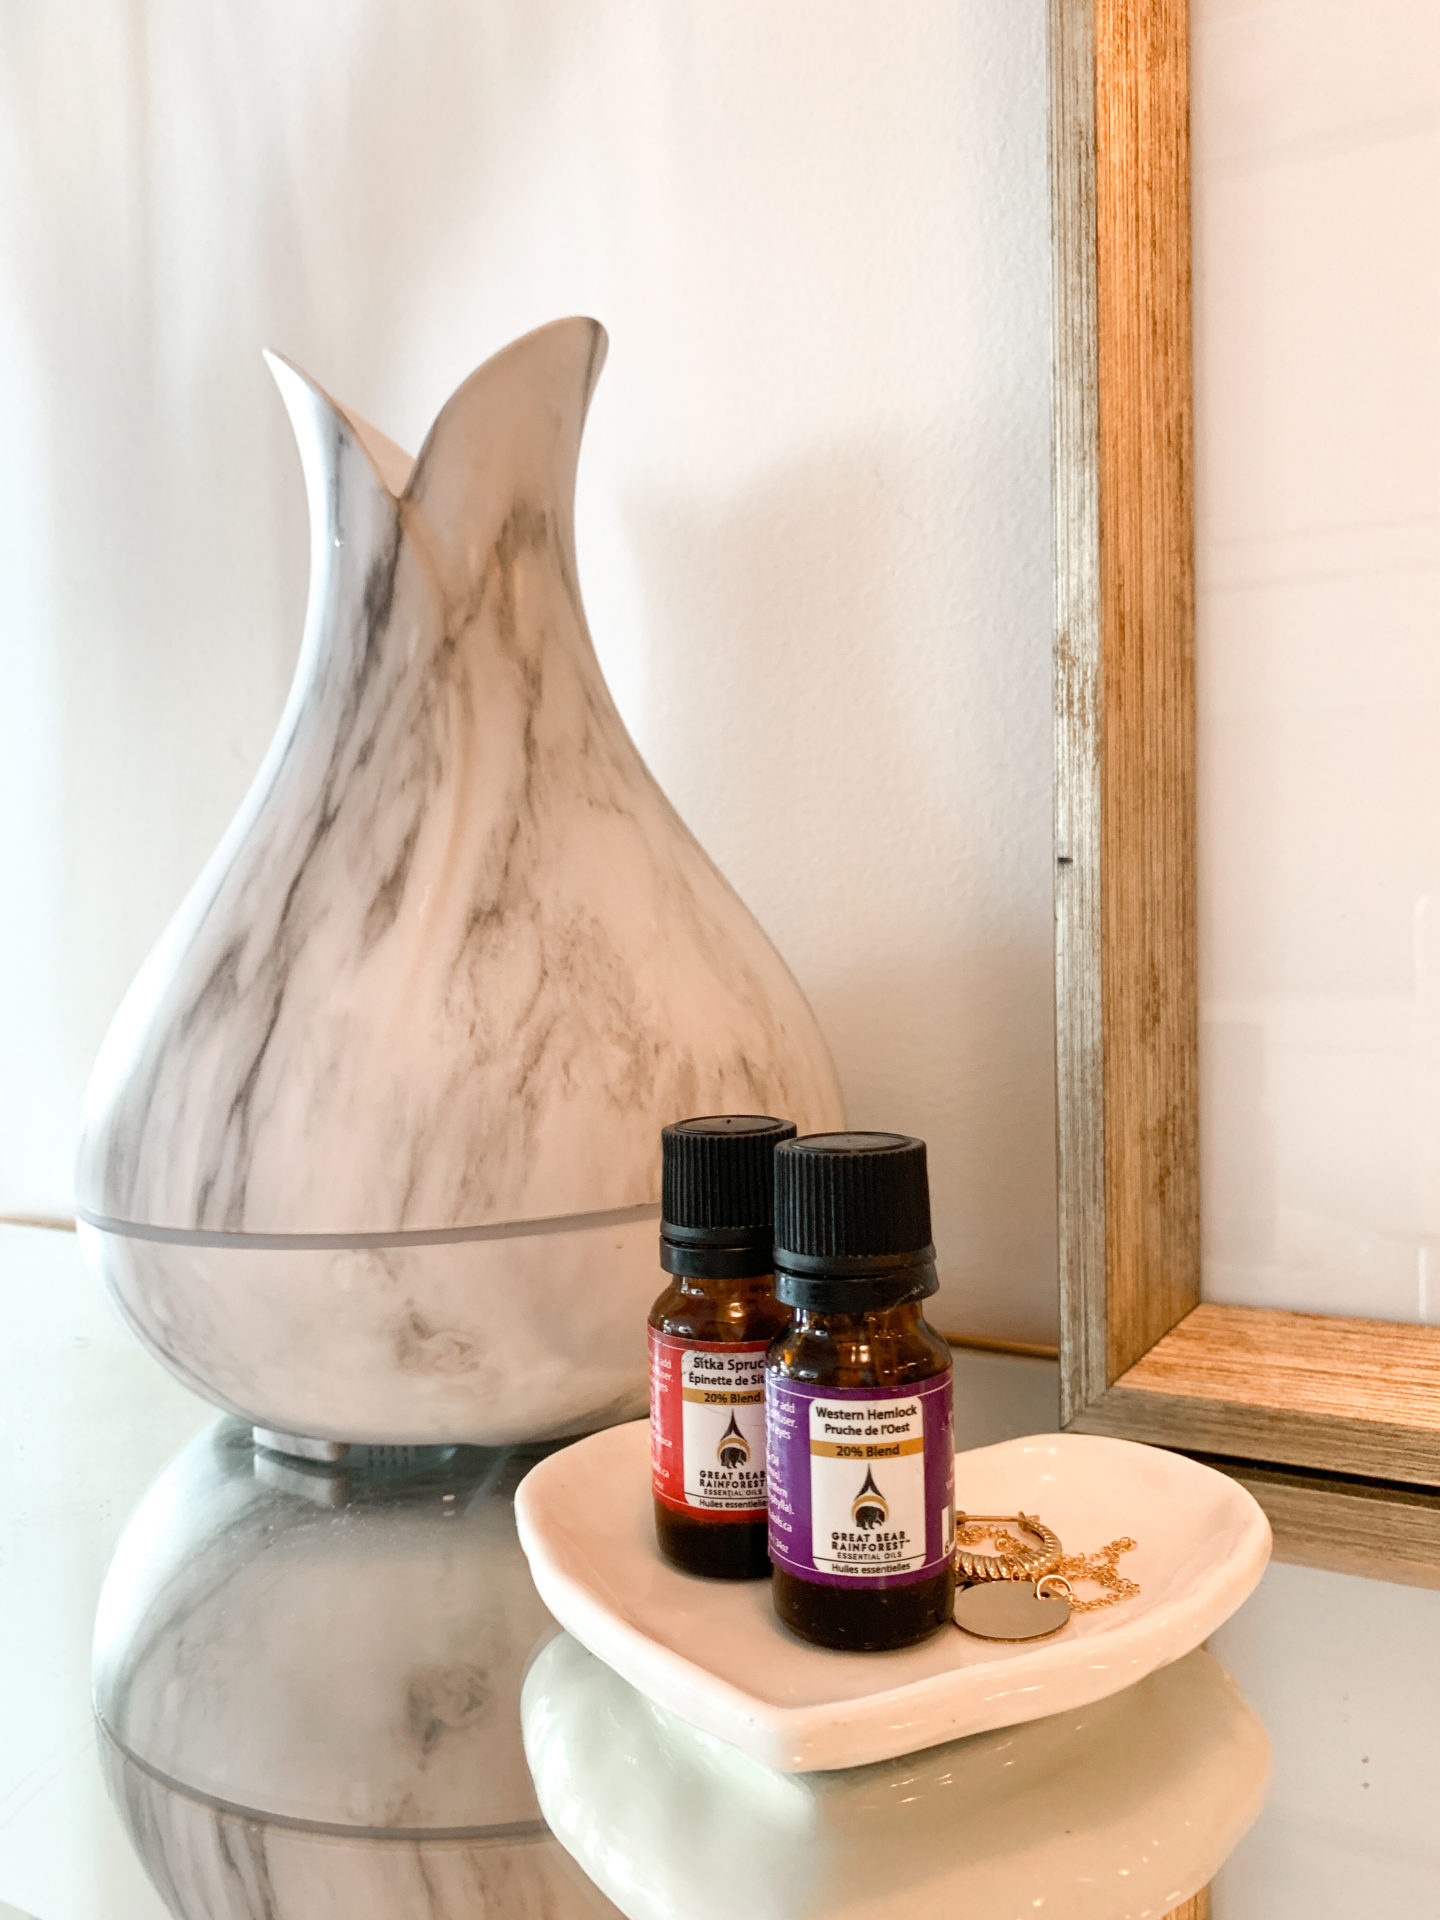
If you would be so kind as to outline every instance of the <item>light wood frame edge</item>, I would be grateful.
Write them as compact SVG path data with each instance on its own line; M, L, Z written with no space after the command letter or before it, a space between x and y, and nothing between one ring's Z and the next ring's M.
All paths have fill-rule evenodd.
M1106 1264L1101 981L1099 768L1102 754L1097 270L1095 211L1094 13L1090 0L1051 0L1049 29L1052 246L1052 467L1054 606L1055 926L1057 1158L1062 1426L1106 1389Z
M1089 1406L1199 1300L1197 1030L1195 983L1193 595L1187 22L1186 0L1051 0L1051 158L1053 215L1057 1096L1062 1326L1062 1420Z
M1096 1433L1244 1461L1430 1487L1436 1483L1431 1457L1417 1463L1416 1449L1422 1439L1428 1457L1435 1438L1402 1424L1349 1419L1342 1415L1275 1409L1244 1400L1217 1400L1194 1394L1136 1390L1119 1383L1075 1414L1067 1424L1068 1431Z
M1200 1303L1194 833L1194 630L1189 233L1187 0L1050 0L1051 167L1053 252L1055 633L1056 1055L1062 1425L1242 1458L1440 1485L1440 1455L1433 1426L1351 1416L1338 1389L1333 1414L1285 1407L1256 1375L1253 1399L1188 1390L1172 1364L1169 1393L1134 1389L1123 1378Z
M1211 1920L1211 1904L1207 1888L1169 1912L1163 1920Z
M1275 1558L1289 1563L1440 1590L1440 1493L1411 1486L1380 1485L1350 1476L1279 1470L1266 1464L1198 1455L1250 1490L1272 1523Z

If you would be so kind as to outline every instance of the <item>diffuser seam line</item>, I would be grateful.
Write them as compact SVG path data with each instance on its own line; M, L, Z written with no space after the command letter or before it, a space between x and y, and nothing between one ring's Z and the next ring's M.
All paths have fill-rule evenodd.
M415 1844L463 1842L475 1846L543 1843L553 1838L550 1828L540 1819L496 1823L487 1827L394 1827L363 1823L352 1825L250 1807L178 1779L136 1753L97 1712L95 1718L106 1741L131 1765L163 1788L188 1801L224 1816L250 1824L330 1838Z
M77 1221L101 1232L149 1242L205 1248L258 1251L383 1249L433 1246L526 1238L622 1226L660 1218L658 1202L630 1207L539 1218L523 1222L447 1228L347 1233L256 1233L168 1227L133 1222L77 1208Z

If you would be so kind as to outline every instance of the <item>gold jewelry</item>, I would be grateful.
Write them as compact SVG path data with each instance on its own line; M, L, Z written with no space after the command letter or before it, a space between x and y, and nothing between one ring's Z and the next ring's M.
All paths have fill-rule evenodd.
M1060 1569L1063 1548L1058 1536L1034 1515L977 1515L959 1512L956 1517L955 1565L958 1576L966 1581L1035 1581ZM997 1530L1001 1525L1016 1524L1038 1540L1038 1546L1027 1546L1013 1535ZM978 1554L966 1550L988 1536L1003 1550L995 1554Z
M1140 1585L1117 1571L1120 1555L1136 1547L1133 1538L1121 1537L1092 1554L1063 1555L1058 1537L1034 1516L990 1516L958 1514L954 1562L962 1584L956 1595L953 1624L963 1632L989 1640L1020 1641L1044 1637L1060 1631L1073 1614L1097 1610L1139 1595ZM1103 1589L1097 1598L1077 1599L1072 1583L1085 1580ZM1001 1552L983 1556L964 1550L989 1537ZM1041 1542L1033 1549L1005 1529L1013 1522ZM1031 1581L1029 1595L1009 1582Z
M1067 1555L1059 1552L1050 1568L1030 1573L1021 1562L1024 1555L1037 1552L1011 1533L997 1530L995 1523L1013 1522L1060 1547L1057 1536L1029 1516L984 1516L964 1514L958 1515L956 1565L962 1577L971 1580L1032 1578L1041 1582L1047 1573L1061 1576L1066 1583L1087 1582L1102 1588L1100 1595L1082 1600L1069 1593L1073 1612L1095 1611L1138 1596L1140 1585L1118 1571L1119 1556L1135 1549L1137 1543L1130 1537L1120 1537L1094 1553ZM965 1554L960 1549L990 1537L1002 1551L996 1556ZM1016 1569L1007 1573L997 1570L1003 1567Z
M986 1640L1023 1641L1047 1637L1060 1631L1070 1619L1071 1605L1065 1593L1050 1591L1056 1576L1044 1576L1034 1586L1012 1581L981 1581L960 1587L956 1594L953 1623L961 1632Z
M1138 1596L1141 1590L1138 1583L1119 1572L1117 1563L1121 1555L1135 1548L1136 1542L1127 1536L1112 1541L1096 1553L1080 1554L1060 1558L1054 1571L1068 1581L1088 1581L1102 1588L1101 1596L1082 1600L1071 1597L1072 1612L1086 1612L1101 1609Z

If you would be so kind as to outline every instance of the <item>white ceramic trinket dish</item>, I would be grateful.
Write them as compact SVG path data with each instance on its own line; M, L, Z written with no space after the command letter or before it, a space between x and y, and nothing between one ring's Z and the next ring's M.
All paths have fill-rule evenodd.
M950 1626L918 1647L885 1654L843 1654L803 1644L778 1623L766 1582L716 1583L682 1573L663 1560L654 1541L647 1421L598 1433L544 1460L523 1480L515 1498L518 1530L540 1597L575 1638L656 1704L783 1772L866 1765L964 1736L1071 1710L1118 1692L1196 1648L1250 1595L1269 1560L1271 1535L1264 1513L1244 1488L1212 1469L1160 1449L1094 1436L1059 1434L1012 1440L956 1456L956 1507L978 1513L1035 1512L1060 1535L1066 1553L1093 1553L1121 1535L1136 1540L1120 1569L1141 1588L1138 1597L1074 1616L1050 1638L1011 1645L975 1639Z

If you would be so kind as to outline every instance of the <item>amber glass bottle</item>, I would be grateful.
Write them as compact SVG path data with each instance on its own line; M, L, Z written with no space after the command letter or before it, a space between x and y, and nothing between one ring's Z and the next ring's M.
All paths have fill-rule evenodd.
M652 1474L657 1541L666 1557L686 1571L715 1578L746 1579L768 1575L764 1379L766 1351L790 1319L775 1297L773 1278L773 1158L776 1146L796 1134L793 1124L766 1116L742 1115L689 1119L663 1130L661 1265L673 1278L650 1312Z
M776 1152L776 1292L795 1320L771 1347L766 1373L770 1534L774 1602L780 1619L801 1638L826 1647L863 1651L901 1648L925 1639L951 1619L954 1597L952 1362L948 1346L923 1318L921 1301L936 1289L924 1142L892 1134L844 1133L797 1139Z

